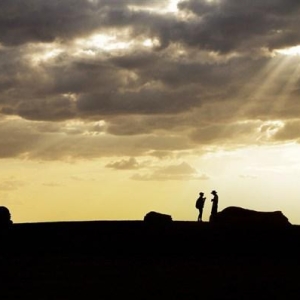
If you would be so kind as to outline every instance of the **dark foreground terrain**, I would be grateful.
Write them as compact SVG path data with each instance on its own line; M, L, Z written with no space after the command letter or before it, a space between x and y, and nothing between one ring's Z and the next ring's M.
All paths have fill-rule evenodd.
M225 228L207 223L185 222L174 221L166 226L150 226L141 221L95 221L93 222L71 222L14 224L10 230L1 234L0 265L1 278L0 299L161 299L300 299L300 226L272 228L230 227Z

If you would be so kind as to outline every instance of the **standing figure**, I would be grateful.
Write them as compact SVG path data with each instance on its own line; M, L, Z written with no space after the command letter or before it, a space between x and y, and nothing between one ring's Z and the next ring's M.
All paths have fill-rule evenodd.
M218 196L216 191L214 189L211 193L213 196L212 201L211 199L212 205L210 220L214 220L212 219L216 216L218 209Z
M204 198L204 194L205 193L201 192L199 193L199 197L196 202L196 207L199 211L198 220L200 222L202 221L202 217L203 209L206 198L205 196Z

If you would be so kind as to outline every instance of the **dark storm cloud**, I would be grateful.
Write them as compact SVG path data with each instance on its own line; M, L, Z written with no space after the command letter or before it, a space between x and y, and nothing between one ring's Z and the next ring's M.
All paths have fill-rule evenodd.
M18 0L14 1L4 0L0 4L1 20L0 27L1 29L0 40L3 44L12 45L17 45L29 42L51 42L58 38L70 37L84 34L89 30L97 28L96 14L92 11L97 8L97 4L82 0L71 0L61 1L57 0L51 1L32 0L26 1Z
M239 73L239 76L245 76L243 70L247 69L248 75L263 62L255 61L251 67L249 61L242 58L237 58L230 61L219 61L208 56L204 53L199 53L189 52L174 57L173 53L179 50L174 47L161 52L135 51L112 59L112 63L119 68L128 69L126 70L135 72L139 77L141 83L152 81L158 81L173 89L182 86L197 84L199 87L215 85L223 85L227 83ZM228 73L229 67L232 72Z
M36 99L29 101L21 103L16 109L15 114L27 119L38 120L51 120L53 121L70 119L75 116L72 110L72 102L69 98L63 97L58 97L51 99ZM5 109L2 110L5 112Z
M152 88L146 88L135 92L128 92L122 93L118 92L114 93L103 93L82 95L78 98L77 107L79 111L88 112L91 114L96 113L101 115L120 114L154 114L177 113L190 107L193 103L197 102L197 98L193 98L184 91L175 92Z
M67 39L84 35L89 33L97 29L103 24L107 24L109 20L111 23L114 17L124 18L124 11L119 7L124 7L128 4L137 4L136 1L99 1L77 0L54 0L50 1L36 0L30 0L26 1L18 0L13 1L7 0L0 1L0 16L1 20L0 25L0 40L3 44L12 45L17 45L29 42L51 42L58 38L63 39ZM144 4L147 4L147 1L140 1ZM111 11L114 7L115 10Z
M298 18L300 10L300 3L296 0L266 0L262 1L258 0L251 1L245 0L238 1L234 0L230 0L214 1L208 2L204 0L192 0L179 3L179 8L183 10L192 12L199 18L199 22L193 25L194 31L188 30L186 37L182 39L188 44L206 48L212 50L223 52L238 50L248 51L247 49L252 50L256 48L265 47L272 49L290 46L297 44L300 40Z
M115 90L126 85L126 70L114 68L109 62L102 59L82 59L62 58L61 63L53 65L45 65L45 71L53 80L53 93L85 93L87 92L92 93L101 90L101 92Z

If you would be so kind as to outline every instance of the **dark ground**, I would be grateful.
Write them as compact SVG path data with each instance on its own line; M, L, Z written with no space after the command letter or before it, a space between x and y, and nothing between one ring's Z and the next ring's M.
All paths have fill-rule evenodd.
M285 228L231 228L217 227L207 223L173 221L168 227L149 227L142 221L96 221L94 222L71 222L14 224L8 232L2 233L0 255L0 268L1 278L0 299L118 299L300 299L300 226L292 226Z

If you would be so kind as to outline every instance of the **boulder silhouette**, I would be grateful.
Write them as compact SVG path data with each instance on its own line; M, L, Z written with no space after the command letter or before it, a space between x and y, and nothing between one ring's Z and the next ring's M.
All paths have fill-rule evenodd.
M257 211L238 207L231 206L226 208L215 215L212 221L215 223L224 225L228 224L229 225L236 225L263 226L287 226L291 225L286 216L280 211L269 211L265 212L261 211Z
M169 215L153 211L151 211L145 215L144 220L145 222L149 224L160 225L166 225L171 223L172 221L172 217Z
M11 219L11 215L9 210L8 208L4 206L0 206L0 229L7 228L13 223Z

